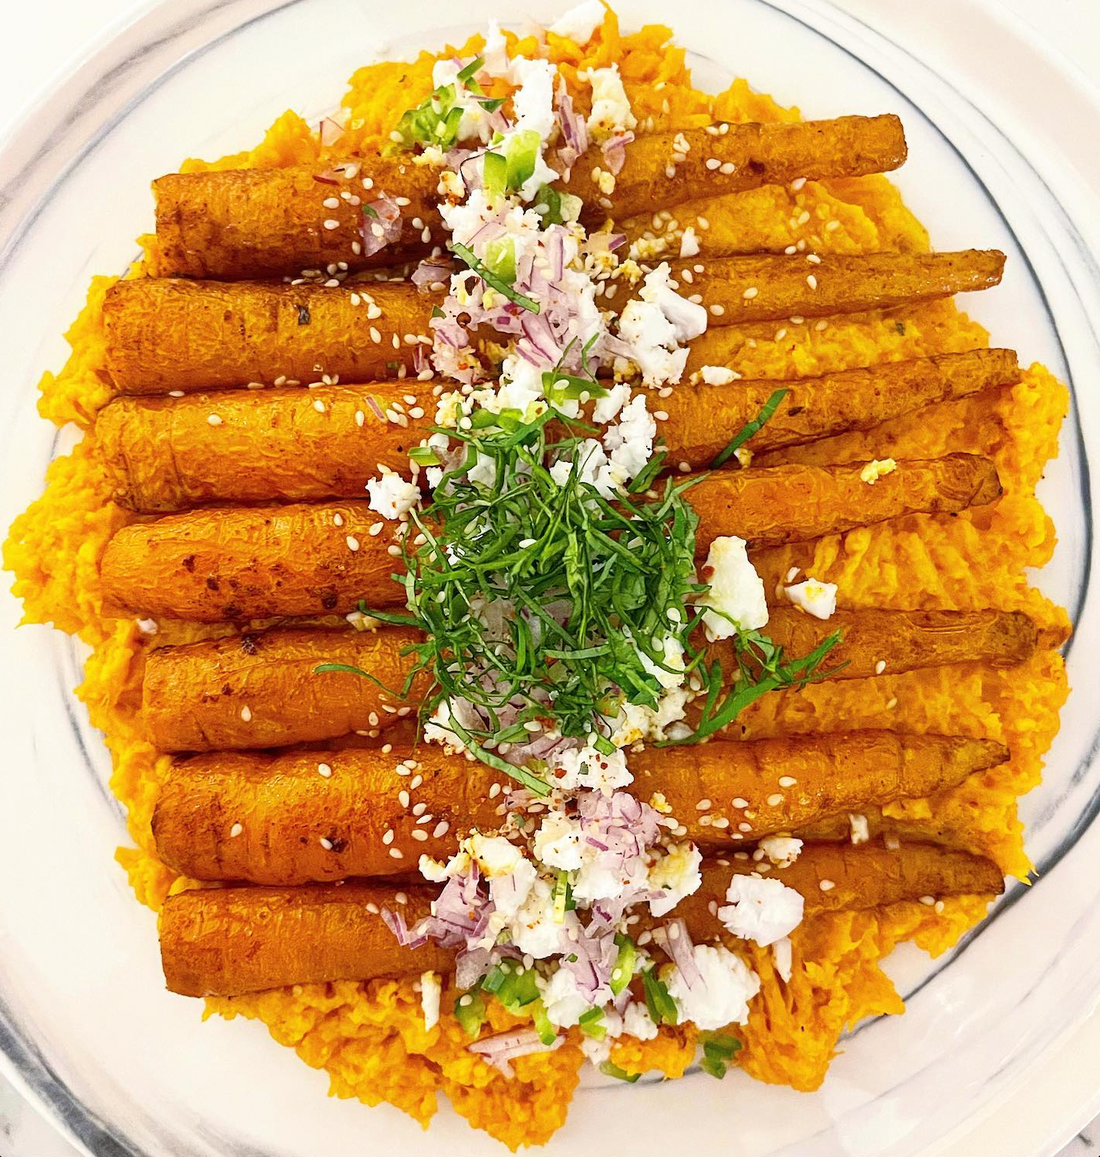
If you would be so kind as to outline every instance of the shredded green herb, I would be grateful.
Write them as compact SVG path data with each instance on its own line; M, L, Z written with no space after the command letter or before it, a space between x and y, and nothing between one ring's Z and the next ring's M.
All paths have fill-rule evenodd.
M511 284L495 273L466 246L458 242L452 241L449 248L463 261L491 288L509 300L527 310L536 314L540 312L540 305L532 299L521 294L512 288Z
M757 433L774 414L789 391L787 388L778 388L770 395L754 419L744 425L725 447L713 460L710 465L713 470L721 467L740 447Z

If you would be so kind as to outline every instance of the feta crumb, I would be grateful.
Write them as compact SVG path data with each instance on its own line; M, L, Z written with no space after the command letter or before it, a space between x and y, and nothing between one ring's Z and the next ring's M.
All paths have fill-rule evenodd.
M469 855L478 865L483 875L489 879L512 875L523 861L522 851L505 838L500 836L485 836L475 832L464 844Z
M738 957L723 946L695 945L693 952L701 978L688 987L678 967L673 969L667 983L669 993L677 1003L681 1021L690 1021L703 1030L717 1029L733 1023L745 1024L749 1016L748 1003L760 989L759 978Z
M567 912L564 923L556 923L551 884L537 876L528 895L511 923L511 938L518 950L537 959L542 959L560 952L565 939L571 930L575 932L580 927L574 912Z
M606 67L589 70L588 76L592 89L592 111L587 121L587 131L594 141L600 142L623 130L631 130L637 126L619 71L617 63Z
M759 841L759 847L771 863L780 868L787 868L798 858L803 846L803 840L787 836L769 836Z
M869 822L867 816L863 814L849 814L851 844L856 845L868 842L870 837L869 828Z
M595 31L603 22L605 10L599 0L585 0L566 12L548 27L548 31L571 40L578 45L584 45L591 39Z
M433 971L427 971L422 974L420 982L421 994L421 1002L423 1013L425 1030L429 1031L439 1022L440 1004L442 988L439 976Z
M550 764L549 775L555 786L565 791L600 790L606 793L629 784L633 781L633 775L628 771L625 753L619 749L608 756L586 745L582 747L566 749L555 754Z
M630 1001L623 1012L623 1033L642 1041L647 1041L655 1038L659 1032L657 1026L650 1016L646 1004Z
M734 371L726 367L712 366L701 367L700 374L704 383L710 385L727 385L738 379L738 375Z
M369 480L367 484L367 490L370 496L369 507L387 519L394 520L405 514L420 501L420 492L417 486L404 480L400 475L391 472Z
M804 903L802 895L777 879L735 873L725 896L731 903L718 909L718 918L734 936L753 940L762 946L767 946L786 936L802 922Z
M698 237L693 227L689 226L684 229L681 239L679 255L682 258L689 258L698 255L700 248Z
M860 472L860 479L871 486L880 478L895 471L897 467L896 461L891 458L881 460L873 460L865 465Z
M575 979L571 971L559 967L549 979L540 985L543 1002L549 1022L557 1027L568 1028L577 1024L580 1016L590 1008L591 1001L578 990Z
M837 593L837 584L820 582L811 577L800 583L785 587L785 593L791 602L816 618L823 620L829 619L836 609Z
M703 620L708 639L712 641L728 638L738 630L755 630L768 624L768 614L764 584L748 558L745 540L735 536L719 536L711 545L704 571L710 588L702 599L702 604L714 610L704 613Z
M550 867L572 871L579 870L582 860L581 827L577 822L560 812L549 812L542 821L533 841L534 854L542 864Z
M492 878L489 882L489 893L494 905L494 913L504 920L514 919L530 894L537 877L537 870L531 862L524 858L519 861L511 873Z
M702 858L701 853L695 845L689 841L672 845L665 854L659 857L649 870L648 882L651 889L663 892L663 896L649 901L651 914L657 917L667 914L685 897L695 892L701 884L700 866Z

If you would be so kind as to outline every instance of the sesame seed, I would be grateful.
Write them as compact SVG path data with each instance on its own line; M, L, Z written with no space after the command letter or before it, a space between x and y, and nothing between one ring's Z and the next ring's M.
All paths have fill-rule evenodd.
M705 798L698 801L695 808L700 811L708 811L712 806L712 802L709 798Z
M810 289L816 290L819 285L816 278L812 273L806 277L806 282Z
M710 171L717 171L720 167L721 163L717 158L711 157L706 160L705 165L706 169Z
M816 254L811 253L807 255L807 261L812 264L819 265L821 262L821 258Z
M897 707L898 701L897 697L891 697L891 699L887 702L886 707L891 710Z
M360 544L358 539L352 535L348 535L346 538L346 543L348 547L353 553L360 549Z
M217 426L223 424L223 419L216 414L211 413L207 420L210 426Z
M820 891L827 892L835 888L835 884L832 880L826 879L822 879L819 883Z
M380 911L379 907L373 902L368 902L365 906L367 911L374 915L379 915Z
M410 782L410 788L415 791L423 782L423 777L418 774L413 776L412 780Z
M759 291L757 287L749 287L744 290L742 295L744 300L750 300L756 297Z
M245 722L250 722L252 718L252 713L250 708L248 705L244 705L241 709L240 714L240 718Z
M806 182L807 178L801 177L792 181L790 187L792 191L797 193L802 190Z
M229 833L231 838L237 838L243 831L243 826L240 822L236 822L232 826Z
M419 841L426 841L428 838L428 833L420 828L416 828L410 833L413 839Z
M735 808L743 809L749 807L749 801L741 797L735 797L731 802Z
M817 321L814 328L818 332L822 332L827 328L828 322L824 319Z
M773 793L767 797L767 803L769 806L776 807L783 803L785 797L780 793Z
M392 858L397 859L403 859L403 853L399 849L395 848L390 848L389 854Z
M368 528L368 534L372 537L379 535L384 527L384 523L381 521L377 521Z
M934 909L937 914L942 914L945 908L945 904L943 900L937 900L934 905Z
M390 545L387 549L387 554L392 557L400 557L402 552L398 546L394 545Z
M713 303L709 308L710 313L714 316L722 316L725 312L724 306L718 303Z
M781 787L788 788L795 786L797 782L796 778L792 776L786 775L779 778L778 782Z
M930 907L935 905L935 897L928 895L920 896L920 903Z
M398 798L399 802L403 808L408 809L410 802L409 792L403 788L398 794Z
M387 829L382 838L383 845L392 845L395 835L392 829Z
M876 662L874 670L876 674L882 674L886 668L886 664L884 660L880 660Z
M330 218L323 221L324 228L331 231L337 229L339 226L339 221L336 219Z
M653 411L653 417L658 421L667 421L669 417L668 413L662 410Z
M752 831L752 826L748 823L743 821L738 824L738 830L745 833Z
M499 795L501 791L501 786L499 782L494 782L489 789L488 798L493 799Z
M331 209L337 209L340 205L340 199L336 197L328 197L323 202L323 207Z
M733 173L735 168L734 164L728 161L720 165L719 172L724 175L729 175Z
M355 414L355 419L357 426L362 427L365 422L365 413L358 409Z
M325 837L321 837L319 840L320 845L326 850L331 851L333 847L332 841Z

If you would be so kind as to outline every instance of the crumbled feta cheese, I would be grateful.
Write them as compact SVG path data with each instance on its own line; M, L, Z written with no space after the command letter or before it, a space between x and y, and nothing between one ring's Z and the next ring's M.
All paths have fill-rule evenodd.
M631 784L633 777L628 770L625 753L620 750L606 756L589 745L577 748L571 748L555 753L550 763L549 774L556 787L567 792L588 789L606 792Z
M444 883L450 876L449 866L441 861L422 853L418 863L419 870L424 879L436 883Z
M495 914L507 921L515 918L530 894L537 877L537 870L529 860L522 858L508 875L497 876L489 880L489 892L494 904Z
M642 1041L647 1041L655 1038L659 1032L657 1026L650 1016L646 1004L632 1001L626 1005L622 1015L623 1021L623 1033Z
M736 372L726 367L712 366L706 365L701 368L700 374L705 384L712 385L727 385L738 379Z
M767 836L759 842L759 848L773 865L782 869L790 866L798 858L803 846L803 840L788 836Z
M682 234L679 255L682 259L696 256L700 251L699 239L693 227L689 226L684 229Z
M703 573L710 587L702 599L702 605L713 608L702 616L707 636L712 641L730 637L738 630L753 630L765 626L769 619L763 582L748 558L745 540L735 536L719 536L711 545Z
M640 740L659 741L670 737L668 733L671 727L685 718L689 692L682 688L672 688L661 696L655 709L625 701L621 702L614 716L605 717L610 728L610 742L619 747L627 747Z
M524 859L521 849L502 836L485 836L475 832L465 842L464 846L469 855L477 864L484 876L489 879L511 875L516 871Z
M760 989L760 979L738 957L723 946L695 945L693 952L701 977L689 987L678 967L673 969L667 983L668 991L677 1004L680 1022L689 1021L704 1030L718 1029L733 1023L744 1024L749 1016L748 1003Z
M561 951L564 937L568 936L570 929L575 931L579 925L574 912L567 912L565 921L560 924L556 922L551 884L538 876L511 924L511 938L518 950L537 959L542 959Z
M785 593L792 603L817 618L823 620L829 619L836 609L837 593L837 585L816 580L811 577L800 583L785 587Z
M592 413L592 420L597 424L603 425L613 420L630 398L631 392L629 385L623 381L615 384L608 388L606 395L597 399L594 405Z
M548 27L548 31L571 40L578 45L584 45L591 39L596 28L602 24L605 14L605 9L600 0L585 0L570 9Z
M889 458L882 460L873 460L865 465L860 472L860 479L871 486L880 478L893 472L898 468L895 459Z
M423 735L426 742L439 743L448 753L457 754L466 751L465 744L451 726L452 719L465 729L469 723L473 723L468 706L464 707L464 701L443 700L438 705L425 725Z
M551 477L561 485L565 484L573 470L578 469L580 480L595 487L602 496L611 497L645 467L653 453L653 442L657 432L655 419L647 412L645 394L637 394L620 410L617 422L606 427L602 443L590 438L582 440L572 451L572 461L562 458L550 468Z
M579 870L582 860L581 827L577 822L558 811L551 811L543 819L533 841L533 852L540 862L549 867L571 871Z
M494 19L489 19L484 39L485 43L481 53L485 68L492 76L504 76L510 73L510 64L506 50L506 41L498 21Z
M784 982L789 982L792 974L792 944L789 937L784 937L774 942L772 946L773 961L776 971Z
M588 74L592 90L592 111L587 121L587 130L592 139L598 142L606 139L621 131L636 128L637 122L632 110L616 63L607 67L590 70Z
M684 651L683 645L675 636L667 635L663 642L663 666L656 663L643 651L638 649L639 658L646 673L654 677L663 689L669 690L681 686L685 678L683 657Z
M577 1024L580 1016L590 1008L590 1000L578 990L575 979L571 971L559 967L549 978L540 984L541 993L548 1020L557 1027L568 1028Z
M391 472L369 480L367 484L367 490L370 496L369 507L388 519L392 520L400 518L416 505L420 499L420 489L415 485L406 481L398 474Z
M457 74L466 64L451 58L437 60L433 68L432 79L434 87L452 86L454 90L454 107L463 109L457 132L457 141L477 140L486 145L492 136L491 120L483 105L464 83L457 79Z
M458 390L442 392L437 403L435 421L436 425L452 428L457 428L461 418L468 415L471 409L471 404Z
M767 946L786 936L802 922L804 903L802 895L777 879L735 874L727 890L726 897L730 904L719 908L717 915L725 927L734 935Z
M851 844L856 845L868 842L870 837L869 830L869 822L867 816L863 814L849 814Z
M609 1033L602 1038L598 1038L582 1035L580 1042L581 1051L590 1064L597 1067L609 1059L613 1042ZM607 1021L607 1013L602 1023Z
M647 387L678 383L682 377L689 351L678 343L690 341L705 331L707 323L706 310L676 293L669 283L670 267L663 263L645 277L639 299L633 299L626 304L619 317L619 336L630 348L629 358L638 368Z
M439 976L433 970L422 973L420 982L421 1000L425 1030L429 1031L439 1022L440 1004L442 988Z
M649 904L652 915L657 917L667 914L685 897L695 892L701 884L700 864L702 859L701 852L692 842L688 841L672 846L654 862L649 871L648 882L650 888L665 893L660 899L650 899Z

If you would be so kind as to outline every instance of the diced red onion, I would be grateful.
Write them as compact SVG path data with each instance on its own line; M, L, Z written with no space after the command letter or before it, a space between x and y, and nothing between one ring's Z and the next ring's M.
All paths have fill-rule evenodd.
M318 127L318 134L322 147L328 147L336 143L343 137L345 130L343 126L331 117L324 117Z
M378 401L371 395L367 395L366 404L379 419L384 422L386 421L385 415Z
M680 971L686 986L690 990L702 982L702 977L694 957L693 944L684 921L678 918L654 930L653 935L653 942L663 949Z
M383 248L400 240L402 232L401 210L394 199L384 193L379 197L362 208L373 210L375 217L364 211L361 216L359 229L362 240L363 256L368 258Z
M455 266L449 261L433 259L428 259L420 262L412 274L410 279L420 292L424 293L434 285L439 284L446 286Z
M626 157L626 146L634 140L634 132L626 131L608 138L601 146L605 166L612 175L618 175L624 166Z
M467 1046L469 1050L480 1056L510 1078L514 1076L509 1060L534 1053L553 1051L563 1043L564 1038L559 1036L551 1046L544 1045L536 1031L529 1029L506 1032L475 1041Z

